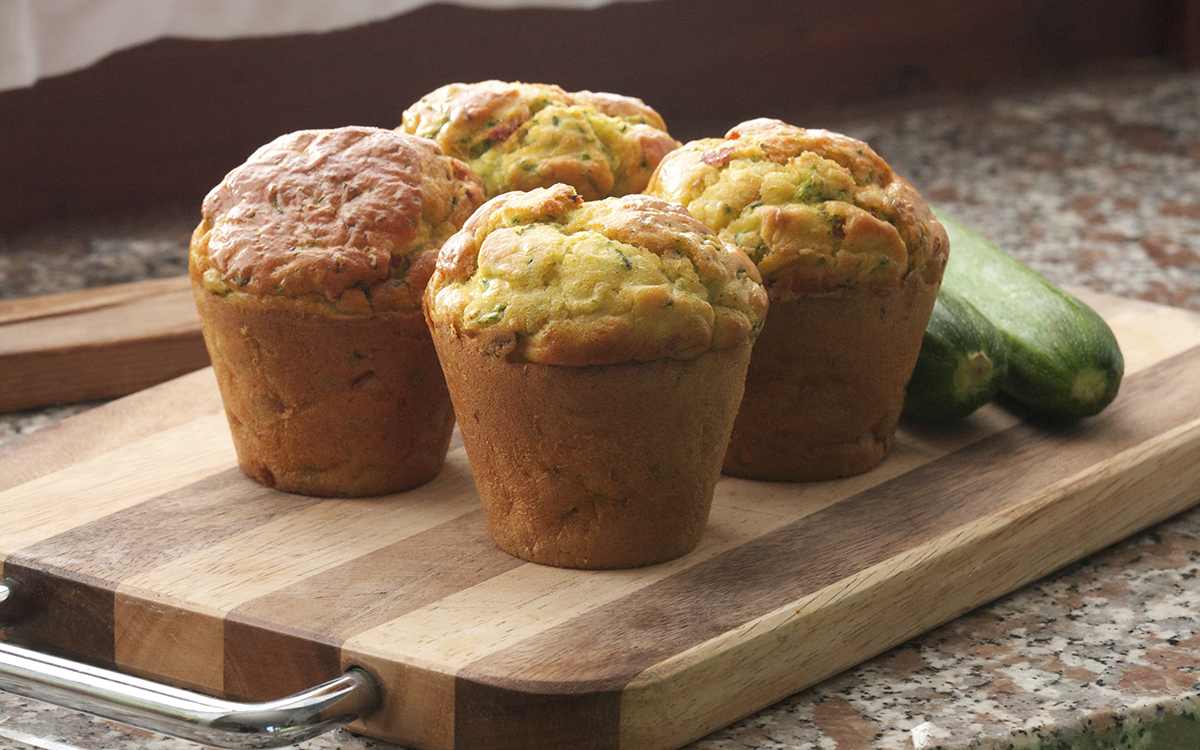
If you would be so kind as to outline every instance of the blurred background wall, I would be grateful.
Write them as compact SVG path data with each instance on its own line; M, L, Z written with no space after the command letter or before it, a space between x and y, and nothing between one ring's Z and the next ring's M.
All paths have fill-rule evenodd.
M1191 68L1200 63L1200 0L644 0L639 2L580 0L585 7L485 7L417 2L415 9L325 32L203 39L166 36L118 50L87 66L0 92L0 228L174 201L196 201L260 144L291 130L352 124L396 127L406 106L442 83L490 78L555 83L570 89L606 90L639 97L660 111L673 135L681 140L720 134L744 118L770 115L804 126L820 126L820 114L840 107L871 106L988 86L1023 85L1054 73L1140 58L1152 58Z

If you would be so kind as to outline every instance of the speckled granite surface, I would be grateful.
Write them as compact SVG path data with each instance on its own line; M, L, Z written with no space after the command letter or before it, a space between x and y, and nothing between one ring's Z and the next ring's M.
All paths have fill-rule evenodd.
M689 750L788 748L819 750L951 750L1012 748L1113 747L1167 750L1200 746L1200 507L1155 527L690 745ZM885 113L859 113L796 124L839 129L865 139L928 196L1056 281L1200 311L1200 73L1183 73L1148 64L1015 91L991 92ZM194 210L187 206L163 208L129 219L0 235L0 299L183 273ZM0 747L179 749L197 747L22 699L0 694ZM83 405L0 417L0 441L88 407ZM340 732L304 743L307 750L392 748ZM1170 738L1193 729L1190 740Z

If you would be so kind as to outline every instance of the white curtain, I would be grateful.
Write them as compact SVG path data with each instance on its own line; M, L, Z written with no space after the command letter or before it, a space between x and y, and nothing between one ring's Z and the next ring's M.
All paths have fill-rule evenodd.
M164 37L215 39L333 31L395 16L435 0L0 0L0 90L31 86L38 80L84 68L113 52ZM615 0L454 0L460 5L491 8L554 7L586 9L605 5Z

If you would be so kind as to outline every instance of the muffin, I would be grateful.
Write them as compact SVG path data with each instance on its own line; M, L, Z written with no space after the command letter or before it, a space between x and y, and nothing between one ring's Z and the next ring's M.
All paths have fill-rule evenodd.
M321 496L364 496L396 492L427 482L441 470L454 426L453 410L421 310L421 298L441 245L485 199L481 180L461 161L445 156L433 142L387 129L348 127L330 130L306 130L285 135L260 148L207 195L191 242L189 270L205 341L214 367L241 468L260 483L287 492Z
M755 261L771 300L771 316L755 347L745 392L724 465L726 474L763 480L816 481L856 475L877 466L890 451L905 392L938 291L949 250L947 235L917 191L862 141L828 131L803 129L770 119L757 119L737 125L723 137L694 141L665 156L652 178L646 193L680 203L725 240L740 247Z
M642 194L587 202L570 186L507 193L489 201L443 247L425 295L426 316L446 377L491 535L503 550L532 562L572 568L626 568L669 560L693 549L703 534L754 341L766 314L767 298L753 264L744 253L718 239L680 207Z
M448 84L428 94L403 112L401 130L435 140L447 154L464 160L483 177L490 198L509 191L549 187L560 183L572 186L587 200L641 192L662 156L680 144L668 133L660 115L638 99L609 93L567 92L556 85L490 81Z

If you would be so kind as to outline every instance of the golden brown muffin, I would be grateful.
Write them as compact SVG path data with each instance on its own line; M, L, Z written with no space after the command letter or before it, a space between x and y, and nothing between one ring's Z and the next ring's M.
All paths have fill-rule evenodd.
M523 193L509 193L488 201L443 247L425 296L426 315L443 367L492 537L508 552L536 563L579 568L633 567L672 559L694 548L703 533L754 341L766 311L767 299L754 266L742 252L720 240L679 206L638 194L586 203L571 187L560 185Z
M586 200L641 192L662 156L679 145L668 133L660 115L639 99L615 94L584 91L570 93L554 85L489 80L470 84L458 83L446 85L424 96L403 113L400 130L436 140L446 153L464 160L483 177L490 197L513 190L527 190L561 183L573 186Z
M802 129L769 118L740 123L724 137L691 142L663 158L646 192L681 204L724 239L744 249L755 262L771 297L771 316L756 346L724 469L727 474L760 479L798 481L830 479L861 473L879 464L891 449L904 395L941 280L949 249L947 235L917 191L862 141L827 131Z
M208 194L192 239L189 265L195 299L242 469L264 485L289 492L322 496L368 496L404 490L433 479L443 464L454 424L453 411L419 304L440 246L483 201L483 182L461 161L444 156L433 142L387 129L347 127L293 132L264 145Z

